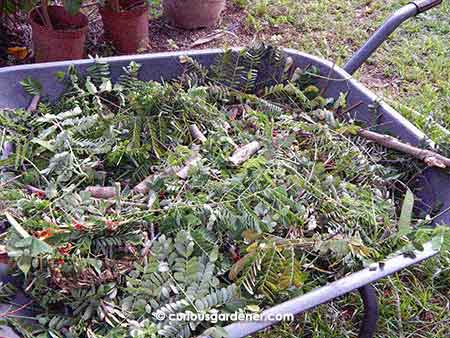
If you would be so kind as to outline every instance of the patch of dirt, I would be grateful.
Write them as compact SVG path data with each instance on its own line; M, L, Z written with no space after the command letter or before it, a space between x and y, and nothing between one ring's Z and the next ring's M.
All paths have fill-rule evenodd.
M254 37L254 33L248 29L245 21L246 19L245 12L237 6L228 4L224 12L222 13L220 22L214 27L206 28L195 30L185 30L170 26L165 17L150 20L149 32L150 38L150 52L172 51L174 50L197 49L222 47L226 44L234 46L240 46L248 44ZM220 33L224 31L224 34L214 40L198 45L193 45L197 40L210 36L215 33Z
M225 10L222 14L220 22L213 27L194 30L184 30L171 26L164 16L149 19L149 47L141 53L148 53L194 49L219 48L226 46L245 46L257 39L276 45L288 45L298 37L298 33L291 25L281 25L277 27L266 27L256 34L247 24L245 10L228 2ZM4 27L4 31L15 32L6 39L0 40L0 67L19 64L25 64L35 62L32 54L31 31L25 15L18 15ZM110 44L103 39L103 25L96 6L89 6L82 10L88 17L90 22L86 46L86 55L97 56L112 56L116 54ZM20 59L6 53L7 47L25 47L28 52L27 57Z
M402 80L397 77L388 77L383 74L381 69L375 65L365 64L361 72L360 81L364 84L369 88L376 90L383 90L387 88L394 96L400 95L401 91Z
M192 49L199 49L221 47L225 45L236 46L248 45L256 36L246 25L246 15L244 10L233 4L228 4L221 16L221 20L216 26L212 27L189 31L170 26L166 19L162 16L157 18L150 18L149 25L149 33L150 43L147 50L141 52L146 53ZM7 22L3 23L0 32L6 32L0 35L0 66L6 66L31 63L34 61L32 53L31 30L25 15L19 14ZM98 10L94 7L90 7L83 10L90 20L89 29L86 46L87 55L110 56L115 55L112 46L103 39L103 27ZM20 59L7 53L7 47L20 47L28 49L27 57Z

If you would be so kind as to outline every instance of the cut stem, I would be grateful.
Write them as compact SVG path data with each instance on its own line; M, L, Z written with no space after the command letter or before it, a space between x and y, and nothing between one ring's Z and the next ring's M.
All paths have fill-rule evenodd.
M258 141L254 141L250 143L237 149L229 159L229 160L234 166L238 166L246 161L262 147Z
M48 7L48 0L42 0L41 3L42 14L43 16L44 21L44 25L50 29L50 30L54 30L49 14Z
M192 154L188 159L185 164L176 174L179 178L183 179L187 179L188 178L189 170L197 163L201 160L201 157L199 153L200 149L200 146L196 145L192 145Z
M166 177L170 176L175 175L182 179L187 179L189 171L201 158L199 153L200 149L200 145L192 145L192 155L187 160L184 166L180 168L175 166L165 169L161 174L157 174L151 175L147 177L133 188L133 192L141 194L145 194L149 193L151 184L156 177Z
M4 214L6 217L11 226L16 230L18 234L24 238L26 238L30 237L30 235L15 219L9 212L5 211Z
M363 129L357 133L362 137L375 142L387 148L399 151L410 155L424 162L429 166L433 167L446 168L450 168L450 159L433 151L419 148L416 147L403 142L391 136L378 133Z
M151 175L148 176L142 181L133 188L133 192L140 194L147 194L150 190L150 186L156 177L166 177L172 175L176 172L177 169L173 167L169 167L162 172L164 173Z
M32 99L29 106L27 107L26 111L31 113L36 111L37 110L40 99L40 95L34 95Z
M206 142L207 138L205 136L195 124L192 124L190 127L190 131L193 139L196 140L200 141L202 143Z
M117 190L115 186L106 187L96 186L90 186L85 189L85 190L90 193L93 198L104 199L108 199L116 197L117 194Z

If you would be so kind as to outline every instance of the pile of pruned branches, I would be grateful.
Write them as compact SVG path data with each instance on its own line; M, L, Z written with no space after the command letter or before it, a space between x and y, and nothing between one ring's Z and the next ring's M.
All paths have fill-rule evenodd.
M41 85L32 79L23 80L23 87L34 97L28 109L0 110L3 155L1 160L0 219L5 232L0 236L13 274L18 277L37 319L29 325L9 318L9 322L25 337L188 337L206 330L213 336L224 336L223 330L206 322L170 321L168 314L175 313L249 312L258 310L306 292L401 250L408 252L433 237L443 244L445 228L428 229L432 218L413 214L414 197L404 184L426 164L447 167L448 159L365 129L357 121L345 122L335 116L346 113L345 93L337 100L322 97L314 82L317 70L296 68L282 50L259 44L238 52L226 51L209 70L187 56L179 58L186 71L178 78L166 83L138 81L139 65L132 61L116 84L111 82L107 63L96 62L82 75L73 67L56 75L65 85L65 91L57 101L52 103L42 96ZM14 286L2 285L3 299L14 293ZM269 81L262 80L261 67L271 74Z

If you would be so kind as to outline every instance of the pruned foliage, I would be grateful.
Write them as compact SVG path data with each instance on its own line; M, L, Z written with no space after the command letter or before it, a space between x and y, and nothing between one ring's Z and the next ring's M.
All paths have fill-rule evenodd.
M400 248L409 253L431 238L436 248L448 246L448 228L431 229L426 227L440 211L437 205L429 217L414 211L416 198L404 185L422 171L420 164L357 137L360 124L343 121L335 115L347 105L345 93L336 99L322 97L314 82L317 68L300 69L283 50L262 44L256 44L240 51L227 50L209 68L189 56L179 58L184 71L178 78L168 82L142 81L139 75L140 66L132 61L115 84L110 78L109 66L97 60L82 73L73 66L56 76L66 87L57 102L47 102L44 89L34 79L25 79L21 85L31 95L39 95L42 99L36 111L1 109L0 113L2 157L0 161L0 220L6 229L2 242L25 291L35 304L40 325L37 330L11 321L24 337L191 337L212 326L208 321L177 319L177 315L247 311L246 305L264 306L282 301L361 268L365 264L383 259ZM1 285L6 300L11 294L10 285Z

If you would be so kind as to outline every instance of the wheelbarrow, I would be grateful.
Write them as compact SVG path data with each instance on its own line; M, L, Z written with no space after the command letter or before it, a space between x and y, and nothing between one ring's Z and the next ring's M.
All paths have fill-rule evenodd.
M424 134L392 108L378 99L375 95L351 76L401 23L440 4L443 0L419 0L414 1L395 12L351 58L342 68L329 61L291 49L285 50L297 67L316 66L320 71L316 85L322 89L324 97L337 98L342 91L348 93L347 99L348 107L354 107L351 111L352 116L370 126L375 124L383 126L383 131L413 145L417 145L427 139ZM378 318L377 297L371 283L438 254L430 242L424 245L422 250L408 256L400 255L389 259L375 268L367 268L305 294L265 310L262 314L263 318L273 318L277 314L299 314L355 290L359 290L364 303L364 316L358 337L365 338L374 337ZM29 76L41 82L49 98L57 98L64 86L57 82L54 76L56 72L66 70L69 65L75 65L82 73L94 60L78 60L67 62L59 62L9 67L0 69L0 107L14 108L27 106L29 99L18 82ZM177 58L182 55L188 55L208 67L224 51L219 49L163 53L103 58L110 66L113 80L117 79L123 67L129 64L132 60L141 64L140 78L144 80L169 80L181 74L182 68ZM419 200L419 206L424 212L439 209L432 224L450 224L450 174L440 169L429 167L415 181L412 188ZM224 327L230 337L235 338L247 336L276 324L278 321L262 321L253 322L236 322ZM14 301L15 308L5 304L0 307L1 313L21 310L28 301L22 292L18 292ZM17 337L10 328L5 327L0 332L0 336ZM4 281L10 279L6 272L6 265L0 268L0 280ZM375 120L372 107L376 103L378 108Z

